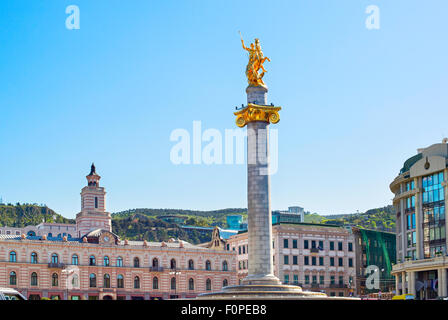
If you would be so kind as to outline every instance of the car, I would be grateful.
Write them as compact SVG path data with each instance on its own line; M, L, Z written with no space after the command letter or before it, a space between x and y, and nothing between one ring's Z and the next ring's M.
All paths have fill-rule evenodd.
M14 289L8 288L0 288L0 300L27 300L21 293Z

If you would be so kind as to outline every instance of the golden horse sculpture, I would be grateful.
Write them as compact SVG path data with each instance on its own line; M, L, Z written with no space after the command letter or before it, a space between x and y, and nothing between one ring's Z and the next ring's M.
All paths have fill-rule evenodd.
M249 54L249 60L248 64L246 68L246 75L250 86L261 86L266 87L262 79L265 73L267 72L263 65L266 60L270 62L270 58L264 57L260 44L259 39L255 39L255 44L251 43L249 48L245 46L243 38L241 37L242 46ZM263 71L260 73L260 69Z

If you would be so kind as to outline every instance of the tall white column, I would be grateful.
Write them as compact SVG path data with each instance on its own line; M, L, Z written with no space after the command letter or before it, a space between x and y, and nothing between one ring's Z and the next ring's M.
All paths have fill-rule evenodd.
M248 276L242 280L242 284L280 284L279 279L274 274L273 264L272 233L272 216L270 204L269 150L268 145L269 130L268 132L269 123L262 121L252 121L247 124L247 171L248 187L247 191L248 203L248 215L249 265ZM248 87L246 91L247 93L247 102L259 105L267 105L267 88L261 87ZM278 261L279 265L282 261Z

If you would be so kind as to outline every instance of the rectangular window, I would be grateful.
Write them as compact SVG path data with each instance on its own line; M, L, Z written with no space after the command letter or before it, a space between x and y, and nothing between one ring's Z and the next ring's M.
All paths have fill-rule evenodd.
M312 244L312 247L313 249L316 248L316 241L313 240L311 244Z
M349 258L349 267L353 267L353 259L351 258Z
M335 262L334 257L330 257L330 266L335 266Z
M319 265L322 266L324 265L324 257L319 257Z
M324 285L325 279L325 278L322 274L320 277L320 284L323 285Z
M287 265L289 264L289 257L290 256L286 255L284 257L284 264Z
M288 239L284 239L284 248L288 248Z
M306 256L304 258L304 265L309 265L309 258L310 257Z
M289 275L284 275L284 284L288 284L289 282Z
M298 256L293 256L293 265L297 265L298 263Z
M330 241L330 250L334 250L334 242L332 241Z
M312 277L312 282L313 284L317 284L317 277L318 276L314 275Z
M330 282L333 286L335 283L335 276L331 276L330 278Z
M297 239L293 239L293 248L297 248Z
M338 250L341 251L343 250L343 243L342 242L338 242Z
M305 275L305 284L309 284L310 282L309 275Z
M353 251L353 244L354 243L350 242L348 244L348 251L351 252Z
M319 241L319 250L324 250L324 245L323 241Z
M309 248L309 244L308 240L304 240L304 249L308 249Z
M342 285L344 284L344 281L343 276L339 276L339 284Z
M340 257L338 259L338 265L342 267L343 265L343 259L344 258Z
M313 256L312 259L312 265L315 266L316 264L316 257Z
M299 275L295 274L294 273L293 278L294 285L298 285L298 276Z

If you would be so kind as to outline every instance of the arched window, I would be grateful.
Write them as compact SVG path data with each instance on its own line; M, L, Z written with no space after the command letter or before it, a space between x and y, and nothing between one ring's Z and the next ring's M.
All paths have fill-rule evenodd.
M158 279L159 278L155 277L153 279L153 289L157 290L159 287L158 283Z
M59 263L58 254L54 253L53 252L51 259L51 263L55 264Z
M189 290L194 290L194 280L195 279L191 278L189 280Z
M205 269L207 270L211 270L211 264L210 260L207 260L205 265Z
M159 265L158 260L157 258L153 258L152 263L152 267L154 268L158 268Z
M123 265L123 259L122 257L118 257L116 262L116 266L118 267L122 267Z
M15 251L11 251L9 254L9 262L17 262L17 255Z
M212 280L208 279L206 281L206 289L207 291L211 291L211 285L212 287L211 281Z
M108 256L104 256L103 261L104 266L106 266L106 267L110 265L110 260Z
M134 268L139 268L140 266L140 261L138 257L135 257L134 260Z
M223 287L229 286L228 285L228 281L229 280L225 279L223 281Z
M104 274L104 278L103 285L104 288L110 288L110 275L108 274Z
M57 285L58 287L58 275L57 273L53 273L52 276L52 286L56 287Z
M33 264L37 264L38 262L38 256L36 252L32 252L31 255L31 263Z
M89 258L89 265L91 266L95 266L96 264L95 256L93 255L92 254Z
M92 288L96 287L96 276L93 272L91 275L90 273L89 280L89 286Z
M140 278L137 276L135 276L134 279L134 287L135 289L139 289L140 287Z
M123 275L119 274L117 277L117 288L124 288L124 279Z
M48 233L47 238L51 238L53 236L52 233Z
M176 290L176 279L177 278L173 277L171 279L171 288L172 290Z
M74 254L73 256L72 254L72 265L78 265L79 263L79 259L78 255Z
M190 259L188 263L188 269L190 270L194 270L194 261Z
M31 278L30 285L33 286L37 286L38 284L38 277L36 272L34 272L31 274Z
M228 271L228 265L227 261L223 261L222 266L222 270L224 271Z
M170 268L172 269L176 269L176 261L173 257L173 259L171 259L170 264Z
M29 236L36 236L36 235L34 231L30 231L26 234Z
M13 286L17 285L17 276L15 272L13 271L11 272L10 273L9 280L9 284L11 285L15 285Z

